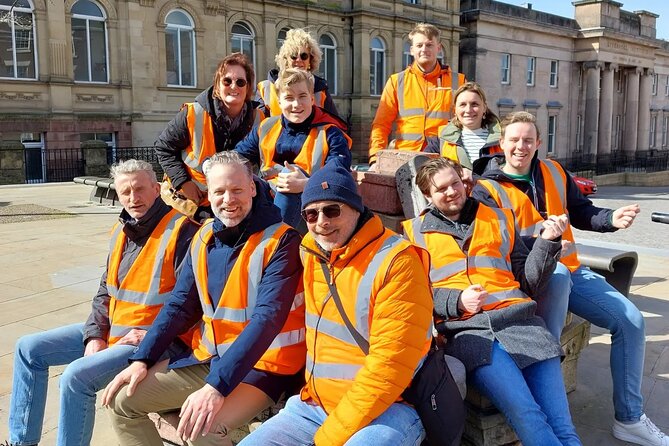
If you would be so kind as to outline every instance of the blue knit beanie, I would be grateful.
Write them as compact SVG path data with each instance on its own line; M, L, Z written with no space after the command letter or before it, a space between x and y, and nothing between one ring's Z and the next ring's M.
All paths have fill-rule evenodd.
M350 171L344 168L341 164L336 161L330 161L322 168L313 174L307 182L301 197L302 209L311 203L319 201L333 201L347 204L358 212L363 213L364 209L362 198L357 191L357 186Z

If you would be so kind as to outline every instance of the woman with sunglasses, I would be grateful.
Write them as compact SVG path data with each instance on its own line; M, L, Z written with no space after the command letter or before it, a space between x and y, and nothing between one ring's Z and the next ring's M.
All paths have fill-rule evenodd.
M160 164L165 172L171 191L198 206L194 216L198 221L212 216L207 195L206 183L202 168L204 161L218 152L230 150L250 132L252 128L260 123L265 117L261 104L252 100L255 71L246 56L240 53L234 53L221 60L214 75L213 85L198 95L194 102L184 104L179 112L168 124L155 143L155 150Z
M332 114L339 117L337 109L328 91L327 81L315 74L319 67L322 56L322 52L316 40L305 29L292 29L287 32L284 42L275 58L278 69L274 68L269 71L267 79L258 83L258 94L257 98L265 103L270 116L282 115L278 99L278 95L275 85L279 72L287 68L298 68L311 72L314 76L314 94L315 104Z

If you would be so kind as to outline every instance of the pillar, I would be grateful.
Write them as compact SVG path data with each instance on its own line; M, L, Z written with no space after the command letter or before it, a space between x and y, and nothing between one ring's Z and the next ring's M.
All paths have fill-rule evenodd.
M618 67L614 64L607 64L604 70L601 83L598 134L597 154L607 154L611 152L613 111L614 73Z
M639 94L638 123L637 144L637 150L649 150L650 112L650 101L652 86L652 79L654 72L650 69L645 69L641 76Z
M627 73L627 87L625 113L625 126L622 150L626 151L635 152L637 147L639 100L639 76L643 69L639 67L633 67Z
M595 153L597 149L600 100L600 72L603 64L599 62L585 62L584 65L586 75L585 111L586 109L584 128L584 153Z

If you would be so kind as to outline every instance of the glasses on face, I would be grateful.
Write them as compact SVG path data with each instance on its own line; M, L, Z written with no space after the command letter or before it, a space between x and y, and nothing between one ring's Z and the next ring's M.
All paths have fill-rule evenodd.
M237 87L242 88L246 86L248 82L244 79L239 78L234 80L228 77L224 77L223 80L223 85L227 87L231 86L233 82L235 83Z
M331 205L326 205L320 208L310 208L304 209L301 213L304 220L308 223L315 223L318 219L319 213L323 213L326 218L333 219L339 217L341 213L342 204L329 204Z
M292 55L290 56L291 60L296 61L298 58L298 56L300 60L305 61L310 57L308 53L304 52L303 52L298 55Z

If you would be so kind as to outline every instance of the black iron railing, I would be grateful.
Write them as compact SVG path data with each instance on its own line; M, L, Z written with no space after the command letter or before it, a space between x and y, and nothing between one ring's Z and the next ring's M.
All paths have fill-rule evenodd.
M569 170L580 176L591 178L596 175L601 175L625 172L644 172L648 173L669 170L669 151L648 150L644 151L630 152L618 151L607 154L587 154L575 153L565 158L557 158L556 160Z

